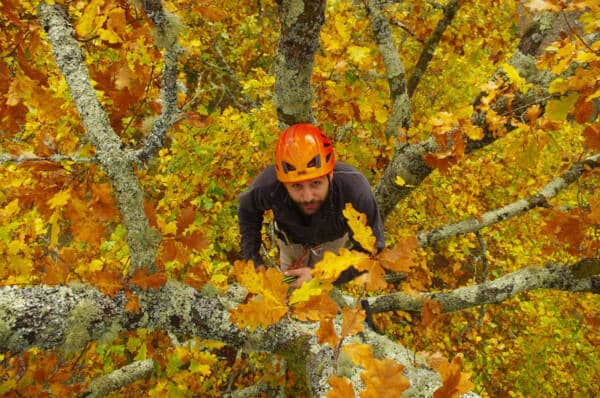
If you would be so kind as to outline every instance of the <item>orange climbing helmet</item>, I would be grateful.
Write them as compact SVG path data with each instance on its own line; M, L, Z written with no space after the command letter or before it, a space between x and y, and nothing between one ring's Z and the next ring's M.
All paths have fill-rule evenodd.
M285 129L280 135L276 144L275 155L275 160L276 174L279 181L283 183L290 183L306 181L326 175L333 171L335 162L334 150L332 142L325 136L321 130L312 124L303 123L293 125Z

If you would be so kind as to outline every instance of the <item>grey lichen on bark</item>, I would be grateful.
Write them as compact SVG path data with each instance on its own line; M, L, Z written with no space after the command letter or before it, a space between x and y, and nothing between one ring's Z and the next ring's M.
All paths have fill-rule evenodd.
M543 267L528 267L502 276L492 281L476 285L462 287L451 291L435 293L423 293L421 297L411 296L401 293L396 293L384 296L369 298L370 310L375 313L397 310L413 312L421 312L425 300L434 300L439 302L442 312L453 312L485 304L496 304L514 297L520 293L540 289L553 289L574 292L589 292L596 293L595 276L590 276L588 271L584 277L579 277L577 270L574 266L550 263ZM589 259L587 264L596 264L591 261L596 259Z
M275 94L274 100L281 129L293 124L304 122L316 123L311 106L314 96L311 81L315 54L320 44L320 31L325 19L325 0L283 0L280 5L282 24L277 54L274 66L274 71L276 78L274 90Z
M147 267L150 271L155 271L155 261L161 235L150 226L144 210L143 201L144 196L134 171L134 166L127 153L122 147L122 142L111 126L107 115L96 95L85 62L85 57L75 38L75 33L69 22L65 11L60 5L51 5L41 2L37 9L39 20L52 46L52 51L60 70L67 82L71 94L81 118L87 136L96 149L96 158L110 179L117 204L127 235L127 241L131 258L130 272L133 273L135 269Z
M87 398L98 398L106 396L111 392L115 391L134 382L150 375L154 369L154 362L151 358L146 360L134 362L103 376L96 379L91 382L88 391Z
M575 182L586 170L590 170L600 165L600 154L595 154L581 161L575 163L565 172L550 181L535 194L506 205L500 208L482 214L476 218L471 218L455 223L448 224L430 231L420 233L416 236L421 247L429 246L438 241L452 237L478 231L482 229L517 216L537 207L548 207L550 199L554 198L557 194Z
M398 134L399 129L407 129L410 127L411 103L405 78L405 68L398 54L398 51L392 37L392 33L388 22L384 15L382 14L379 1L375 0L367 0L365 4L369 17L374 35L385 67L392 105L390 114L386 122L385 133L388 138Z

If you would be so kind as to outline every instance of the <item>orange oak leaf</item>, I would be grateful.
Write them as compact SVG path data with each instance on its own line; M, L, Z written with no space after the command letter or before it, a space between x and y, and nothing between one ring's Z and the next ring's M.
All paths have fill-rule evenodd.
M234 264L234 272L237 279L248 291L254 295L248 303L238 305L238 306L230 311L231 319L241 328L247 327L251 330L255 330L258 327L267 327L279 321L288 311L288 307L286 303L287 297L288 285L283 282L283 274L274 268L270 268L266 270L256 271L252 262L244 261L236 261Z
M139 313L141 309L139 303L139 299L137 295L128 290L125 293L127 301L126 305L125 306L126 311L137 313Z
M297 303L293 307L292 313L295 318L302 321L316 321L327 318L331 319L337 314L338 308L337 304L329 297L329 292L325 292L320 295L313 296L307 301Z
M422 325L425 326L429 325L441 312L441 305L438 301L434 300L424 299L423 304L421 315L422 315Z
M342 312L342 327L341 334L342 338L354 335L364 330L364 323L366 316L365 311L359 307L355 307L351 308L345 307Z
M328 382L333 388L327 393L327 398L346 398L354 396L354 390L352 385L346 377L341 377L333 375L329 378Z
M348 355L354 363L365 369L361 374L361 378L367 388L360 393L360 398L379 398L396 397L401 396L401 392L405 390L410 386L410 381L403 376L404 366L390 359L385 359L381 360L374 357L371 346L366 344L351 344L343 347L344 352Z
M373 358L369 365L361 375L361 378L365 384L366 389L359 394L361 398L394 398L400 396L400 393L410 387L410 382L403 374L404 366L390 359L385 359L381 360Z
M425 353L420 353L425 359L430 366L440 374L443 385L434 392L434 398L455 398L460 396L467 392L471 391L474 386L469 380L470 374L461 372L462 368L462 361L463 355L459 353L453 359L450 363L442 354L438 353L431 354Z
M319 329L317 331L316 335L320 344L329 343L331 347L336 347L339 341L339 339L334 329L333 321L331 318L327 318L320 321Z
M287 312L288 308L280 302L274 300L270 297L263 298L263 296L255 296L251 301L245 304L240 304L234 309L230 311L231 320L241 328L248 327L249 330L253 331L259 327L265 328L279 321Z
M86 274L86 279L90 281L93 285L97 287L104 293L114 298L118 292L124 288L124 282L120 273L115 270L103 270L101 271L95 271L87 275Z
M386 248L379 254L378 258L382 266L389 270L399 272L409 272L414 265L414 264L411 258L414 251L418 246L418 242L416 237L412 236L403 238L392 248Z
M147 270L138 268L134 272L133 276L127 280L129 284L138 286L143 289L154 288L159 288L165 284L167 280L166 276L163 272L158 272L150 274L147 273Z

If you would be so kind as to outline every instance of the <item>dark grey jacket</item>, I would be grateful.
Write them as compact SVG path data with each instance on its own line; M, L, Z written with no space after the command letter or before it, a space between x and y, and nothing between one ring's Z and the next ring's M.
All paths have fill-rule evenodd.
M247 190L239 196L238 214L241 237L242 254L245 259L254 261L255 265L262 264L263 260L259 251L261 243L261 230L264 212L271 209L279 229L284 232L291 243L313 245L334 240L348 233L355 249L364 250L352 237L352 233L342 213L346 203L350 202L357 211L366 214L368 224L372 229L376 239L376 249L381 250L385 245L385 241L381 217L368 181L356 168L342 162L336 162L330 191L326 201L317 213L310 216L304 215L292 201L283 184L277 180L274 166L270 166L258 175Z

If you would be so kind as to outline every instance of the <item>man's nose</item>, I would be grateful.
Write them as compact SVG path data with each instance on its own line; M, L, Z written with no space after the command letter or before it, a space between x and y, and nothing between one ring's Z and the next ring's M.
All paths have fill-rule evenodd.
M314 197L315 196L313 191L310 189L303 189L301 193L301 201L304 202L310 202Z

